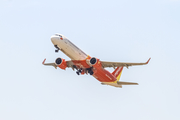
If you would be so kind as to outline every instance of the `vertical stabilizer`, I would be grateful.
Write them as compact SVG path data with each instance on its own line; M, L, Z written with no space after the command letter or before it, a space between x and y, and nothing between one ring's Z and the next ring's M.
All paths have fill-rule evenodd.
M120 78L122 73L123 67L117 67L112 74L117 78L117 80L118 82Z

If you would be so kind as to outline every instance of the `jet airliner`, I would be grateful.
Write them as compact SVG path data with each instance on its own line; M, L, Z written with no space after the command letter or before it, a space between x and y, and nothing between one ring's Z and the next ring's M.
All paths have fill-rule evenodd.
M60 57L56 59L54 63L45 63L46 59L42 62L43 65L52 66L56 68L58 67L64 70L67 68L71 68L74 70L76 70L77 75L80 75L89 74L94 77L99 81L100 81L102 85L108 85L116 87L122 88L122 85L138 85L138 83L128 82L119 81L120 79L123 68L123 67L127 67L137 65L144 65L148 64L151 58L149 58L147 62L143 63L136 63L116 62L110 62L102 61L99 59L95 57L92 57L86 54L63 35L61 34L56 34L51 36L51 40L55 48L55 52L61 51L71 59L71 60L66 61L65 59L61 58ZM111 67L115 69L112 73L111 73L104 68Z

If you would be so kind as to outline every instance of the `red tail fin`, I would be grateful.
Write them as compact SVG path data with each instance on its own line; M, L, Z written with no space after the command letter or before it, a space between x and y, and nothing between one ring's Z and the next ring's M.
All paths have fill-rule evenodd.
M117 67L112 74L117 78L117 81L119 81L123 68L124 67Z

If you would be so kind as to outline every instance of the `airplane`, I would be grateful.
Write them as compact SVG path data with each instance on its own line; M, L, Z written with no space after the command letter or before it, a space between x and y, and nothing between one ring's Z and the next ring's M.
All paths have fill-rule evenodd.
M64 70L67 68L71 68L74 70L76 70L77 75L80 75L89 74L95 78L99 81L100 81L102 85L108 85L116 87L122 88L122 85L138 85L138 83L128 82L119 81L122 73L123 67L124 67L128 68L129 66L140 65L144 65L148 64L151 58L149 58L147 62L143 63L136 63L116 62L110 62L102 61L99 59L95 57L92 57L86 54L63 35L61 34L56 34L51 36L51 41L56 49L55 50L56 54L59 51L61 51L71 59L71 60L66 61L65 59L61 58L60 57L56 59L54 63L45 63L46 59L42 62L42 64L48 66L52 66L56 68L58 67ZM111 67L115 69L111 74L107 69L104 68Z

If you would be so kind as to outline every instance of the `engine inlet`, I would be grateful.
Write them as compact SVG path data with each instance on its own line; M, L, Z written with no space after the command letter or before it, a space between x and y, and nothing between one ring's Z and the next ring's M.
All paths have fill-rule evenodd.
M96 64L97 60L96 58L92 58L91 57L90 62L92 65Z
M56 64L59 65L62 63L62 59L61 58L57 58L55 61Z

